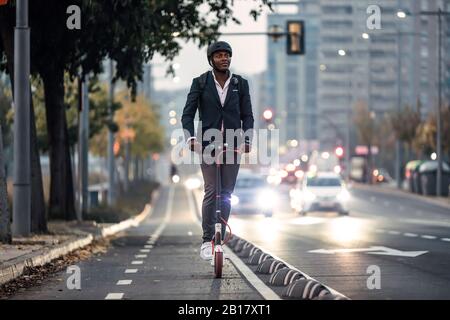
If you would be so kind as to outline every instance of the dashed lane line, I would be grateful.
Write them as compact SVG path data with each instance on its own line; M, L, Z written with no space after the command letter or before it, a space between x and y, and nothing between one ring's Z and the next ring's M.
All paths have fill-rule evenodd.
M404 233L403 235L407 237L418 237L418 235L413 233Z
M126 269L125 272L127 274L133 273L137 273L138 271L138 269Z
M421 238L426 239L433 240L437 238L436 236L425 235L421 235Z
M105 298L105 300L121 300L123 297L124 293L108 293L108 294Z

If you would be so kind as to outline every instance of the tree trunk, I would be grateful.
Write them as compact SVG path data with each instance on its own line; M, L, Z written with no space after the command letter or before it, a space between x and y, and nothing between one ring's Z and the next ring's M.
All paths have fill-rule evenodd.
M47 226L47 219L43 187L42 175L39 152L38 148L34 109L32 100L31 99L30 114L30 118L31 126L30 130L31 164L31 233L45 233L48 231Z
M31 233L40 233L47 232L47 220L43 188L42 175L39 152L38 148L33 100L31 98L30 103L30 146L31 150L30 154L31 174ZM12 26L8 25L7 19L4 15L4 11L0 16L0 21L5 22L0 24L1 38L7 59L7 66L12 87L12 92L14 92L14 30Z
M372 145L370 142L368 145L368 166L367 183L369 184L373 184L373 158L371 149Z
M3 158L3 147L2 130L0 125L0 243L5 243L10 244L12 240L11 225L11 214L9 211L8 205L7 186L5 170Z
M124 182L124 192L128 192L129 187L129 183L130 161L130 154L131 144L130 142L126 142L125 147L125 158L124 173L125 177Z
M136 156L134 160L134 174L133 179L134 181L138 181L140 179L139 174L139 158Z
M53 70L47 70L42 75L44 84L46 111L47 128L50 150L50 169L51 175L49 209L49 218L56 219L75 220L76 218L71 160L70 159L70 150L68 138L68 133L64 101L64 70L56 68Z

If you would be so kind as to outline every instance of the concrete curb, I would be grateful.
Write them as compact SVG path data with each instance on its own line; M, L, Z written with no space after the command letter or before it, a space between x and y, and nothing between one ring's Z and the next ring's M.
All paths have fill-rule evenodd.
M51 249L45 248L30 254L13 259L0 268L0 286L22 275L26 267L33 267L45 265L47 263L80 248L91 244L94 238L92 234L87 235L89 236L81 237L75 240L69 240L56 247Z
M394 194L416 200L425 202L434 205L439 206L445 209L450 209L450 203L448 204L439 200L427 198L428 197L413 194L400 190L392 188L385 188L373 186L369 186L357 183L353 183L351 188L356 189L376 192L388 195Z
M86 236L78 238L74 240L68 240L59 245L54 248L44 248L32 253L11 260L0 267L0 286L22 275L26 267L31 267L42 266L73 251L84 247L92 243L93 240L98 240L115 234L131 227L136 227L151 214L152 205L147 204L142 212L135 217L122 221L118 223L101 229L98 235L90 234ZM153 203L156 201L159 195L159 190L156 190L153 199Z

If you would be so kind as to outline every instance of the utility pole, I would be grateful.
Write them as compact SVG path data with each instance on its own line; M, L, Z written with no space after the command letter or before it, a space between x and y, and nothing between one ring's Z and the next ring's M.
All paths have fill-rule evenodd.
M83 221L83 216L88 210L88 177L89 175L88 170L89 154L88 156L89 148L89 105L88 82L84 76L81 82L81 92L82 108L79 117L79 164L79 201L78 220Z
M108 195L107 200L108 206L114 206L116 198L115 189L115 169L114 146L114 134L110 126L108 129L108 148L107 152L108 172ZM110 59L109 64L109 120L111 124L113 121L113 113L114 93L115 87L113 82L114 64L113 60Z
M14 106L15 110L14 117L14 180L13 203L13 236L29 236L31 229L31 189L30 182L31 178L30 159L30 85L29 77L30 75L30 29L28 25L28 0L17 0L16 5L16 20L14 54Z
M401 31L398 27L395 33L388 32L384 32L379 36L395 37L397 44L397 49L396 47L397 55L397 103L396 110L399 114L402 109L402 66L401 49L403 36L419 36L425 38L429 37L426 33L406 32ZM397 188L401 189L402 175L401 169L403 160L403 150L401 142L397 136L395 143L395 176L396 184Z
M397 33L397 64L398 62L397 71L397 106L396 110L399 115L401 111L401 98L402 78L401 73L402 75L402 70L401 47L401 36L402 34L399 30ZM401 154L402 148L400 139L397 136L395 143L396 154L395 161L395 176L397 188L401 190L401 175L402 177L401 170L402 156Z
M438 99L436 119L437 124L436 141L436 150L438 166L437 168L436 191L437 198L441 196L442 178L442 153L441 126L441 121L442 87L442 73L441 69L442 61L441 63L442 57L442 16L450 15L450 12L443 11L440 7L437 11L421 11L420 14L423 15L430 15L438 17Z

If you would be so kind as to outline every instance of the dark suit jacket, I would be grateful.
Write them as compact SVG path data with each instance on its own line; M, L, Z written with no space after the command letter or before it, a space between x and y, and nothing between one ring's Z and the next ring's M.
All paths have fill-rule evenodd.
M199 80L200 77L194 78L187 99L183 112L181 121L186 133L186 139L195 135L194 130L194 120L197 108L199 112L199 119L202 125L201 131L204 134L206 130L213 128L221 131L222 119L223 121L224 129L241 129L245 132L250 129L253 129L254 123L248 81L242 78L240 88L238 84L238 75L233 74L228 90L223 108L221 104L220 100L211 71L209 70L204 90L201 90ZM204 147L211 142L203 141L202 137L198 137ZM238 90L242 90L241 95Z

